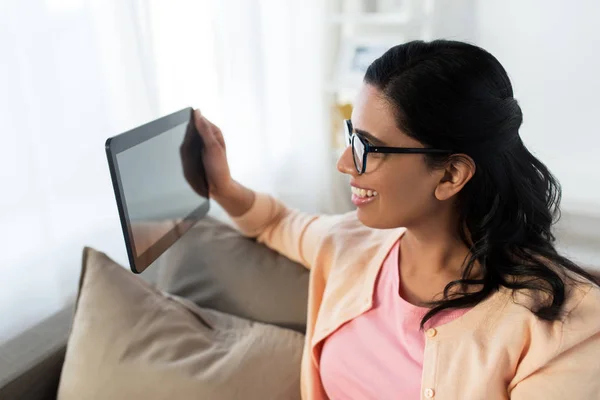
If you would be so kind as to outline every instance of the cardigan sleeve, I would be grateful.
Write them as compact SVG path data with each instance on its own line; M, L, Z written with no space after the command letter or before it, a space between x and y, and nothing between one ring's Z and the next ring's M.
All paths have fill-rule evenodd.
M341 217L338 215L310 214L286 207L282 202L267 194L261 193L256 193L254 203L246 213L232 219L242 234L253 238L292 260L297 262L310 269L313 264L323 239Z

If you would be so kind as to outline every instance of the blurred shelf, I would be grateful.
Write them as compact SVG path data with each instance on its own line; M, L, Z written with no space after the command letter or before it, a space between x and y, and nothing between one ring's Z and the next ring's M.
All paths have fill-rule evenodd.
M352 13L354 14L347 13L345 14L334 14L330 16L330 22L338 24L347 24L370 25L404 25L411 22L411 15L404 13Z
M600 204L589 199L579 199L568 196L568 194L563 194L560 206L561 211L565 214L580 216L597 221L597 227L600 226ZM596 229L600 239L600 229Z

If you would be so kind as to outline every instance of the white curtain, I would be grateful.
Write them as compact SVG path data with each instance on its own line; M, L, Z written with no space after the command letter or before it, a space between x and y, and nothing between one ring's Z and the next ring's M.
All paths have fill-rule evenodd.
M1 259L0 302L0 341L10 337L63 306L75 293L82 247L90 244L113 254L121 261L125 260L104 148L106 138L157 116L157 97L148 67L151 63L141 39L136 4L132 2L71 0L19 1L0 1L0 88L0 132L2 155L0 159L0 226Z
M225 135L232 172L235 178L255 189L268 191L292 206L308 211L320 211L323 207L323 201L332 167L328 151L329 137L325 127L324 78L324 2L313 0L301 2L273 0L213 0L219 64L218 68L222 89L224 118L219 121Z
M234 178L254 189L270 192L294 207L309 211L322 211L333 166L328 148L329 137L326 131L326 112L324 86L324 31L325 3L317 0L300 2L269 0L179 0L168 2L152 0L146 3L153 34L152 39L157 81L160 113L164 114L189 105L200 108L205 116L222 128L228 148L228 157Z
M0 273L0 341L5 340L63 306L75 293L82 247L88 244L110 253L121 261L126 261L104 150L105 138L156 117L159 105L146 48L152 44L143 40L137 5L133 2L69 0L15 1L0 2L0 117L0 183L0 236L1 250Z
M254 189L272 192L291 206L317 212L326 194L331 164L327 148L329 138L324 130L322 32L323 4L316 0L304 2L243 0L123 0L0 0L0 151L0 251L0 343L68 304L76 293L82 247L86 245L99 249L126 266L127 259L104 151L106 138L189 105L199 108L224 130L233 176Z

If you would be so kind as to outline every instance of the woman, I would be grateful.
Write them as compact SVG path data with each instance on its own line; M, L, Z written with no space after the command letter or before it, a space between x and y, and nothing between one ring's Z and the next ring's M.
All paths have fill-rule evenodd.
M304 399L567 399L600 399L600 291L595 278L556 252L551 227L560 207L560 186L545 166L526 149L518 133L523 117L505 70L491 54L475 46L454 41L414 42L394 47L370 65L366 73L363 86L355 102L351 121L347 121L348 146L337 163L338 171L350 175L356 212L333 216L309 215L290 209L268 195L252 192L231 178L226 158L225 145L221 131L196 111L196 125L206 145L204 160L212 196L234 219L241 231L311 269L306 339L302 367L302 393Z

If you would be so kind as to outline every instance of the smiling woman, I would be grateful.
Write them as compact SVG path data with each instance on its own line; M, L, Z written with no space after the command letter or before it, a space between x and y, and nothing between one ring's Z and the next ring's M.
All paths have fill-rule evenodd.
M215 198L231 216L241 231L311 269L307 336L303 364L303 394L305 399L386 398L460 398L563 399L565 394L592 398L600 392L597 361L589 356L600 351L600 289L596 278L556 251L551 228L559 211L560 187L545 165L530 153L519 136L522 114L506 72L496 58L481 48L461 42L439 40L432 42L417 41L395 46L369 66L347 127L347 146L336 164L339 171L350 176L356 212L339 215L312 215L291 209L267 194L256 193L233 180L229 175L221 131L197 114L198 129L206 145L206 167L209 184L217 189Z
M377 210L360 209L358 216L367 225L378 228L404 226L410 228L415 220L447 231L460 238L469 255L462 277L446 286L445 296L456 286L486 283L481 291L433 304L437 306L425 317L424 322L438 311L448 307L475 305L498 285L519 289L535 289L552 295L549 303L539 305L534 312L538 317L549 320L558 319L564 295L564 284L558 273L563 268L593 280L591 276L567 259L556 253L551 227L558 212L560 197L559 184L545 166L526 149L518 134L522 115L506 73L498 61L490 54L475 46L454 42L437 41L432 43L414 42L393 48L369 67L365 76L365 85L359 96L353 115L357 125L377 134L369 135L382 143L419 147L424 156L390 159L380 168L374 167L370 174L354 178L358 185L369 184L379 191L382 204ZM483 280L475 282L468 281L474 268ZM348 166L343 155L338 164L340 171L347 172ZM515 283L512 278L531 277L530 281ZM409 242L410 232L403 241ZM364 154L365 163L370 158Z

